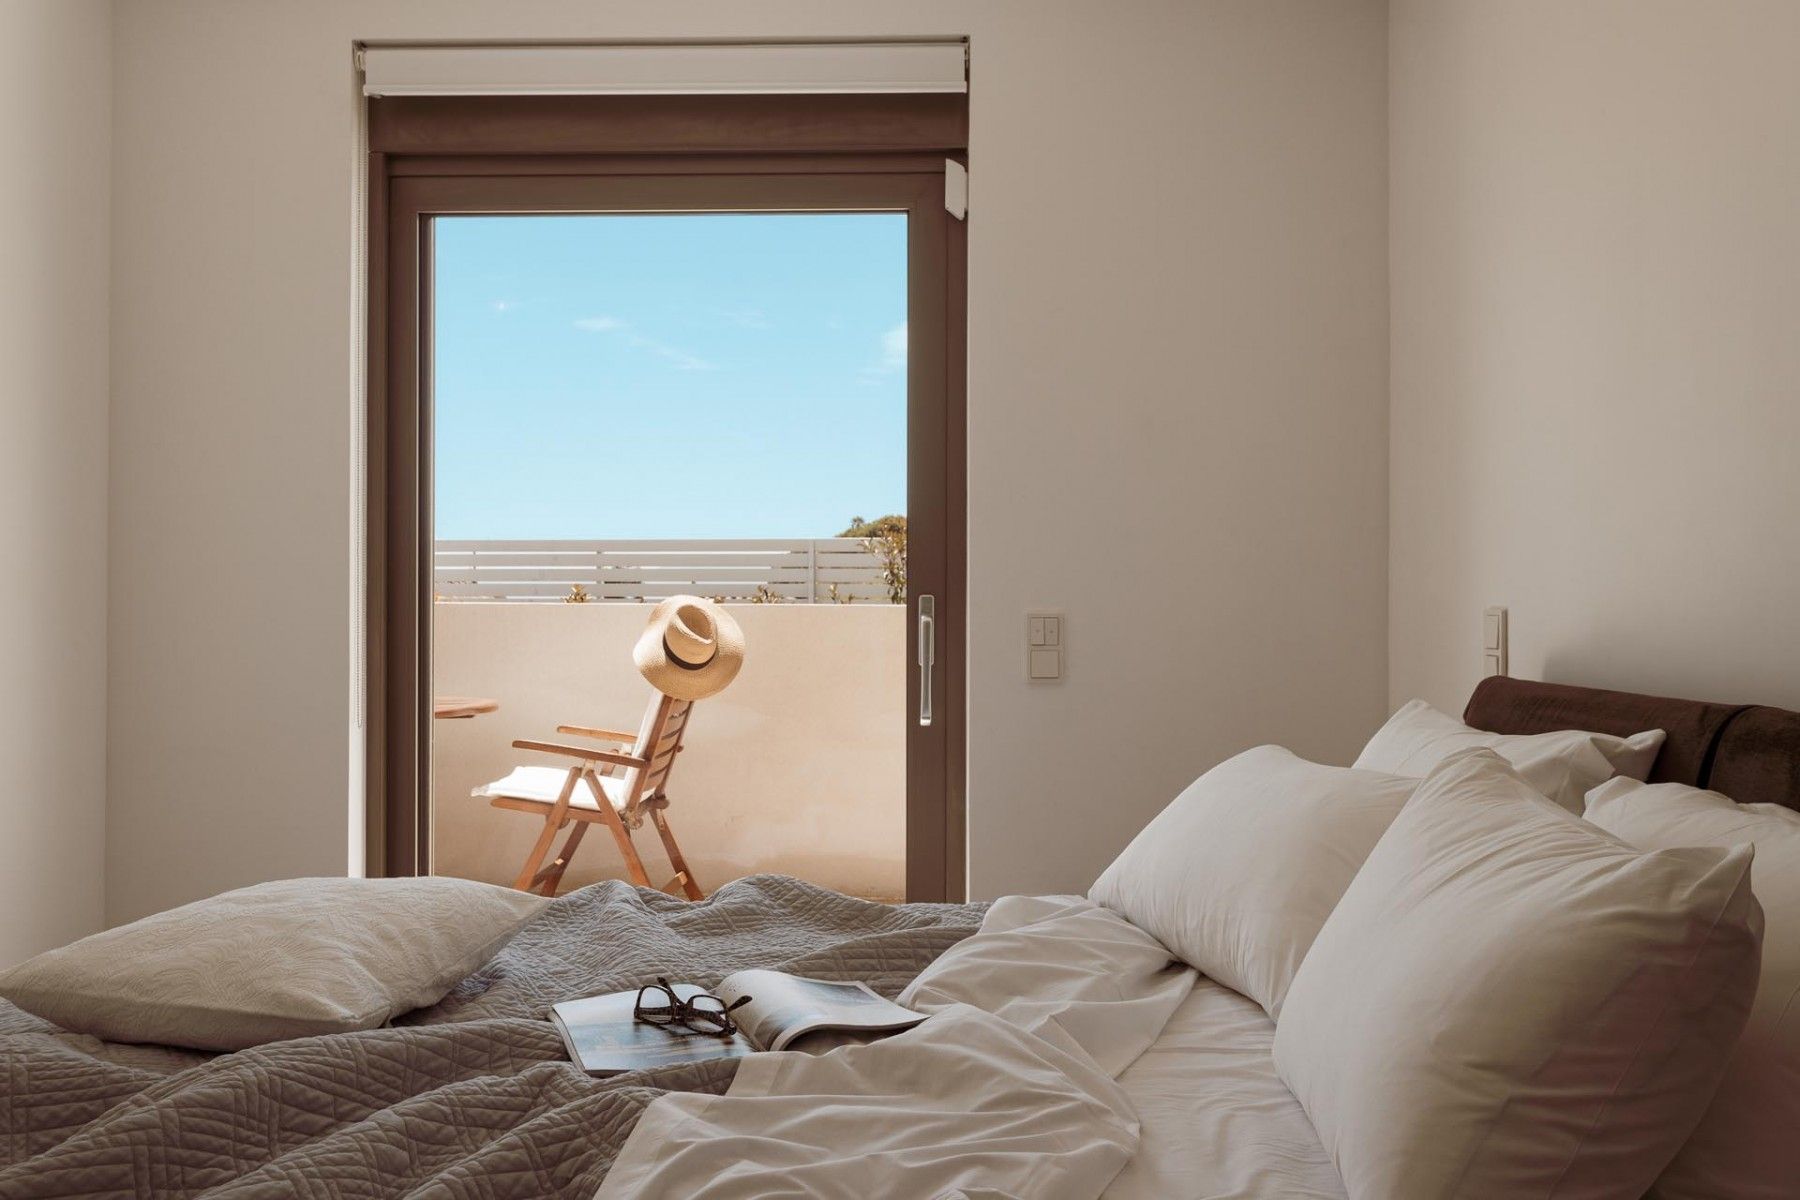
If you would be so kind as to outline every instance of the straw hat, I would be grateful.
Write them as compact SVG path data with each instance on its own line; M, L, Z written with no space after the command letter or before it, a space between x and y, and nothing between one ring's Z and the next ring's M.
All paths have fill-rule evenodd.
M637 668L656 690L677 699L695 701L714 695L725 688L738 673L744 657L744 639L738 624L716 603L691 595L677 595L663 600L652 610L648 624L632 652Z

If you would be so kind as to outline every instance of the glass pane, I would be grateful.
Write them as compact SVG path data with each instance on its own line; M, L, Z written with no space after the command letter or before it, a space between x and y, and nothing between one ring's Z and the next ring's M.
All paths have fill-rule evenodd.
M638 738L658 697L633 663L652 600L687 592L720 602L744 633L744 666L726 690L702 700L667 782L668 815L693 876L706 891L749 872L786 872L877 900L904 894L908 640L905 580L907 457L907 227L904 213L666 214L437 217L434 226L432 407L435 448L434 694L490 701L482 716L434 722L432 870L510 885L521 875L548 806L562 789L566 763L512 749L513 738L572 739L554 731L565 722ZM591 831L572 858L560 891L626 872L611 838ZM656 885L676 871L647 822L636 844ZM626 804L637 778L622 771L576 804Z
M440 539L828 538L846 528L849 519L905 512L906 230L902 213L778 215L742 214L439 218L435 227L436 536Z

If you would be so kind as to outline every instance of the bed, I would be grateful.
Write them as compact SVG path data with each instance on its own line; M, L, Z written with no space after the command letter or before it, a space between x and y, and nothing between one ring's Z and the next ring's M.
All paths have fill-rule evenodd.
M665 972L709 984L744 966L768 966L812 977L863 980L890 997L943 951L976 931L983 905L869 903L782 876L737 880L699 906L615 881L593 885L553 901L498 956L436 1004L383 1029L281 1042L220 1056L104 1042L64 1032L0 1000L0 1196L239 1197L277 1195L460 1197L591 1197L645 1106L669 1089L720 1092L732 1081L729 1061L595 1080L572 1067L546 1013L557 1000L638 986Z
M1277 1076L1269 1053L1275 1025L1257 1004L1203 977L1150 1048L1119 1079L1143 1121L1141 1149L1105 1193L1110 1200L1275 1200L1343 1200L1343 1188L1305 1113ZM1493 676L1476 687L1462 715L1468 725L1499 734L1533 734L1562 729L1585 729L1625 736L1647 728L1663 728L1668 734L1649 775L1649 782L1681 783L1720 792L1742 803L1769 803L1800 810L1800 713L1774 707L1719 704Z
M700 906L611 882L559 898L496 958L437 1003L383 1029L276 1043L223 1056L105 1042L61 1031L0 1001L0 1196L595 1196L644 1113L660 1098L717 1096L729 1088L737 1064L725 1062L596 1080L572 1069L543 1014L554 1000L635 986L662 972L709 982L746 965L830 978L862 979L890 997L977 931L985 905L873 905L782 877L755 877L730 884ZM1204 976L1158 994L1170 997L1116 1081L1136 1112L1142 1139L1105 1194L1116 1198L1343 1197L1344 1191L1305 1114L1276 1074L1269 1049L1275 1027L1259 1006ZM1668 733L1649 778L1715 789L1737 800L1800 807L1800 714L1774 708L1713 704L1496 678L1476 688L1463 719L1478 729L1517 734L1575 728L1622 734L1657 726Z

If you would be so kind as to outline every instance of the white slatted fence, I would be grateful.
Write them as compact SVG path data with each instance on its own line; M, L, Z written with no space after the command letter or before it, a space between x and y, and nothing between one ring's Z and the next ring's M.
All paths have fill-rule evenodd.
M880 561L856 538L819 539L540 541L438 541L435 548L434 588L440 600L563 602L579 584L592 601L639 602L685 593L738 602L765 600L826 604L834 599L862 603L889 601Z

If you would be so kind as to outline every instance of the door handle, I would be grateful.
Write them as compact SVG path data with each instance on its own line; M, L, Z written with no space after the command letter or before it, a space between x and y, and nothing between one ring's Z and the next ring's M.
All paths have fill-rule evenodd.
M920 672L920 694L919 725L930 726L933 721L933 679L935 663L935 596L922 594L918 599L917 652L917 662Z

